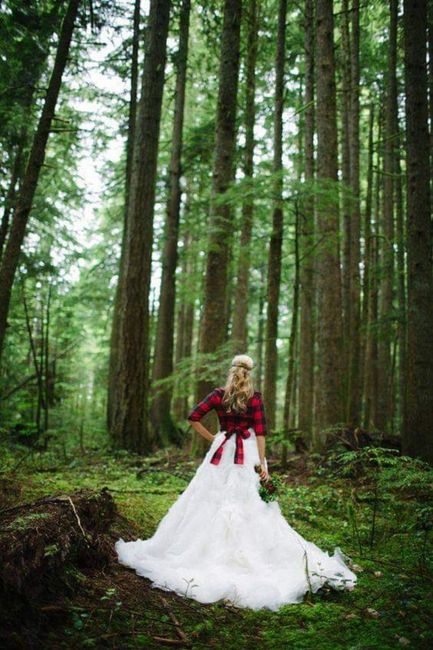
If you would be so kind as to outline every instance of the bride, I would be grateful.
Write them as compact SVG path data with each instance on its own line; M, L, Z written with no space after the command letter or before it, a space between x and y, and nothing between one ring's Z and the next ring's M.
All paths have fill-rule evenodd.
M277 502L264 502L259 495L260 478L253 466L261 464L261 477L264 481L269 478L265 454L266 420L261 394L254 390L251 375L253 361L248 355L238 355L233 358L225 387L216 388L191 410L188 419L194 429L212 444L191 482L164 516L152 538L127 542L120 538L115 545L119 562L134 569L138 574L151 580L152 586L206 603L224 599L239 607L276 610L284 604L300 602L308 591L315 592L326 583L336 589L353 589L357 576L348 568L339 549L331 556L298 534L286 521ZM214 436L199 421L210 409L215 409L220 423L220 431Z

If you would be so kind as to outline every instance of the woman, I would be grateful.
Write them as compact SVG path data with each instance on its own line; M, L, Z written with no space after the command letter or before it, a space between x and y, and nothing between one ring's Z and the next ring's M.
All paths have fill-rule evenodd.
M265 454L266 419L261 394L254 390L251 375L253 361L248 355L236 355L232 362L225 387L216 388L191 410L188 419L195 430L212 444L192 480L161 521L154 535L150 539L125 542L122 538L115 543L119 561L152 581L153 585L208 604L224 598L239 607L276 610L283 604L300 602L307 591L315 592L326 583L337 589L353 589L357 577L346 565L338 547L332 556L302 538L284 519L277 502L264 503L258 493L260 478L253 466L260 463L262 480L269 478ZM213 436L199 421L210 409L216 409L221 429Z

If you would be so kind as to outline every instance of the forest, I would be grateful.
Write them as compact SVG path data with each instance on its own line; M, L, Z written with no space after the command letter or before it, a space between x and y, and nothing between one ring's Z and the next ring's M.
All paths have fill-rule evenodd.
M162 647L229 648L353 649L430 648L432 643L433 457L433 0L88 0L0 0L0 639L4 648L158 648ZM359 578L355 591L344 595L325 589L277 612L239 610L228 601L207 606L159 589L116 563L112 545L117 538L148 538L191 479L209 444L189 427L187 413L215 387L224 385L231 356L246 353L254 359L253 382L263 396L268 430L267 453L270 472L280 480L279 502L286 519L324 548L344 547ZM219 426L213 412L202 421L215 433Z

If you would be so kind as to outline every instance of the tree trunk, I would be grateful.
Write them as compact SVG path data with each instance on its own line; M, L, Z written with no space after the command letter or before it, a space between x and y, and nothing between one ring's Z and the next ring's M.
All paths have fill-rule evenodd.
M367 185L364 220L364 254L363 289L361 341L361 357L362 361L360 381L362 388L362 392L364 408L364 416L366 408L366 355L368 338L370 334L369 329L369 304L370 286L372 275L372 257L371 253L372 247L372 212L373 190L373 170L374 148L373 140L374 132L374 103L372 103L370 109L369 121L368 144Z
M191 356L192 352L192 343L194 327L194 313L195 309L193 300L187 299L181 295L177 318L176 337L176 346L175 361L176 365L183 359ZM186 223L183 239L183 256L181 268L181 278L185 279L191 277L195 272L195 259L189 254L189 250L192 240L191 233ZM172 409L174 417L184 425L187 413L188 395L186 395L182 386L181 389L176 391ZM188 197L185 207L185 214L189 214Z
M0 270L0 359L2 353L7 325L7 319L13 284L32 205L45 155L46 147L61 85L62 77L67 61L74 26L80 0L69 0L65 16L63 21L53 68L44 104L32 145L23 180L14 212L8 240L2 259Z
M300 358L299 381L299 427L310 439L312 434L313 418L314 364L314 301L315 297L314 284L314 202L309 185L314 179L314 52L314 0L305 0L305 36L304 40L305 58L305 130L304 141L305 163L305 176L308 198L303 207L303 212L300 216L299 232L301 257L300 266Z
M430 130L430 168L433 169L433 0L428 0L427 14L428 13L427 19L428 29L428 58L429 62L428 73L429 99L429 108ZM432 192L432 185L431 190Z
M406 235L405 231L403 198L402 177L400 158L401 153L400 148L400 128L397 113L396 118L395 132L398 136L396 142L394 167L396 191L395 202L396 200L396 221L397 247L397 288L399 312L398 335L399 351L398 370L399 426L401 432L404 420L407 370L406 366L407 350L407 334L406 327L407 323L406 302L406 280L405 257L405 249Z
M428 117L426 59L426 40L427 6L426 0L405 0L404 6L406 116L407 168L408 272L408 360L407 397L403 441L403 452L433 463L433 338L431 334L433 319L432 236L431 228Z
M166 57L166 44L169 24L170 0L151 0L141 92L138 109L129 195L126 238L124 278L121 287L121 317L115 391L115 402L111 432L112 438L117 446L141 453L150 452L150 446L147 410L149 358L149 298L153 233L153 225L158 146Z
M383 125L383 111L380 110L378 116L378 124L375 196L374 223L371 227L369 270L369 286L367 298L368 315L367 320L367 334L364 375L365 389L365 406L364 421L365 427L371 430L375 429L378 404L378 313L379 269L380 245L379 230L383 166L380 145L382 141Z
M4 210L0 226L0 262L1 262L3 251L8 233L10 221L10 216L13 211L16 197L17 185L22 173L23 153L26 130L23 129L19 142L16 149L9 186L5 200Z
M343 228L343 238L342 251L343 255L342 286L343 326L344 350L344 362L346 370L343 378L346 383L346 391L348 391L348 385L350 362L350 352L351 342L350 335L351 313L351 243L352 239L351 232L351 222L352 198L350 194L351 184L351 143L350 139L351 97L352 92L351 75L351 54L352 50L349 23L349 0L343 0L341 20L341 52L342 84L342 177L344 188L342 200L343 214L342 222Z
M349 123L350 133L350 178L353 195L350 232L350 300L349 323L349 367L348 406L347 413L349 423L354 427L359 425L361 396L360 383L360 241L361 234L360 229L360 183L359 150L360 146L359 123L360 108L359 103L359 83L360 79L359 64L359 0L353 0L352 7L352 38L350 54L351 58L351 68L350 119Z
M292 315L290 334L289 338L288 361L288 370L287 375L285 397L283 421L283 431L286 435L286 443L288 443L287 431L290 429L293 418L292 411L294 393L295 391L295 361L297 334L299 301L300 270L299 249L299 223L300 219L298 206L296 204L295 211L295 272L293 292ZM281 463L284 470L287 465L287 451L288 449L287 444L283 446Z
M277 347L279 304L281 273L281 264L283 233L283 205L282 196L283 184L282 173L283 169L282 158L284 83L285 51L287 0L279 0L277 45L275 67L274 129L274 147L273 172L278 175L274 185L274 200L272 232L269 246L268 261L267 315L266 322L264 391L263 395L268 426L271 431L276 426L276 391L278 360Z
M179 45L177 55L177 72L170 167L169 194L166 216L164 248L162 259L162 273L154 361L152 379L154 383L171 375L173 371L174 325L175 319L175 285L178 254L178 242L181 189L180 185L185 96L187 66L190 8L190 0L183 0L180 13L179 36ZM153 399L151 414L154 434L161 444L180 441L177 427L173 424L170 409L173 388L157 389Z
M254 206L251 197L247 196L242 206L242 221L235 302L233 317L232 339L235 347L234 353L244 353L247 349L247 331L248 297L250 266L250 247ZM245 148L243 169L245 178L252 179L253 175L255 107L255 72L257 53L257 0L249 0L248 11L246 15L248 28L246 66L245 90L246 94L244 119L245 125Z
M217 199L223 196L233 179L236 129L236 111L239 69L240 31L242 8L242 0L224 0L224 20L221 41L221 49L218 99L216 121L215 146L209 228L209 240L205 283L203 312L200 337L200 352L204 354L215 353L225 340L226 325L225 321L226 307L227 266L229 262L230 232L232 228L232 212L229 205L219 203ZM214 383L200 378L197 383L196 400L200 400L214 387ZM200 444L196 446L196 450L201 452L204 448L204 441L200 440Z
M338 238L339 230L338 195L334 200L329 199L317 207L317 217L318 243L316 267L317 271L318 313L317 319L318 353L317 390L315 432L315 446L319 448L324 440L324 429L342 423L344 402L341 359L343 348L342 324L341 287ZM335 72L333 31L334 27L332 0L317 0L317 7L317 128L318 138L317 161L317 176L321 183L337 195L337 145Z
M380 317L381 322L379 346L379 356L378 411L376 424L380 430L389 430L391 423L390 403L391 399L391 353L392 325L389 319L393 309L394 261L394 182L393 178L395 153L394 154L397 101L396 70L397 42L397 0L390 0L390 15L387 95L385 113L385 125L384 138L385 142L384 161L384 173L382 245L382 267Z
M264 320L265 316L264 312L265 306L265 293L266 289L265 284L265 269L263 265L260 270L259 296L258 309L258 323L257 346L256 355L257 359L255 375L256 390L260 391L262 390L263 376L263 370L264 332Z
M125 255L128 206L134 143L137 108L138 78L138 60L140 33L140 10L141 0L135 0L133 18L133 32L131 66L131 79L128 126L125 179L124 217L118 280L114 300L110 346L107 405L107 426L110 431L113 424L114 393L116 384L116 371L118 360L119 339L121 312L121 289L123 281L125 268Z

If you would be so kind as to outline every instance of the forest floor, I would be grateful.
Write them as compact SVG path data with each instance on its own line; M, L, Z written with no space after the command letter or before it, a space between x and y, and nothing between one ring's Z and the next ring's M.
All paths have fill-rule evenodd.
M325 650L392 649L404 646L423 649L433 647L433 600L431 596L433 581L431 526L432 518L433 472L424 466L384 454L372 463L371 453L345 454L344 462L308 460L289 455L289 467L284 473L271 461L271 471L278 471L285 484L278 501L289 523L306 538L331 552L338 545L351 558L358 576L358 584L353 592L339 592L326 588L309 597L301 604L284 606L278 612L241 610L225 602L208 606L149 586L149 581L117 563L113 552L103 567L69 566L65 568L73 577L73 588L27 604L35 614L29 619L15 620L17 609L6 614L8 595L2 592L2 648L154 648L177 647L238 649L255 647L297 650ZM198 463L176 449L160 452L149 458L90 449L63 457L53 451L31 454L3 447L0 480L0 516L18 505L54 495L71 495L84 488L97 492L107 488L117 507L118 513L108 532L108 540L146 538L150 536L169 507L188 484ZM35 532L35 513L27 518L22 515L0 529L3 539L14 526L20 537Z

